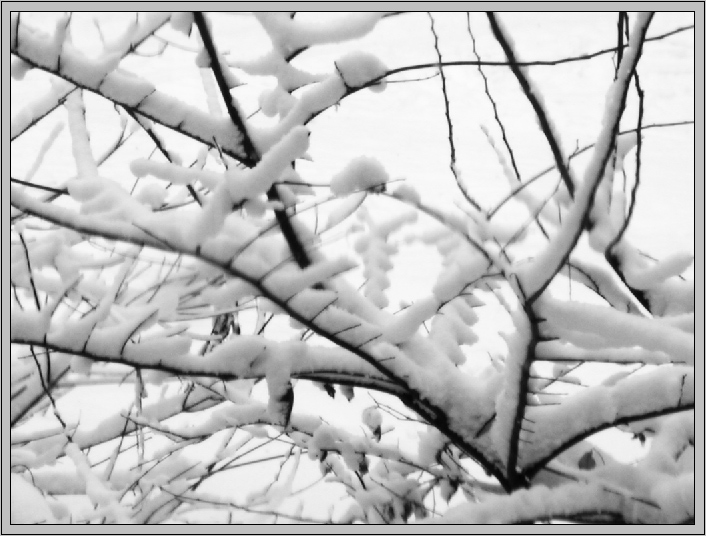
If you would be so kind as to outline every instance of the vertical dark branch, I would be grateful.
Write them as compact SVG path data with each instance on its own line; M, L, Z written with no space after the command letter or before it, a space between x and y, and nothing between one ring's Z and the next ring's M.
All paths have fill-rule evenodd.
M635 70L634 77L636 90L638 97L638 114L636 132L637 137L636 154L636 166L634 182L631 191L628 209L625 219L618 232L606 249L605 257L621 279L625 283L625 279L621 265L621 261L614 251L615 246L620 243L628 227L633 216L636 203L637 192L639 188L641 180L642 133L644 112L644 91L641 86L639 73ZM635 289L626 284L637 300L649 311L650 307L649 301L645 293L639 289ZM629 40L629 30L626 23L625 33ZM627 14L624 15L627 23L628 18Z
M510 434L508 455L506 471L509 484L513 491L526 485L527 481L518 469L520 441L520 435L526 412L529 393L529 387L531 367L536 357L536 347L540 337L538 325L539 321L530 302L525 301L523 308L529 322L530 338L527 344L527 353L521 365L520 376L518 387L517 404ZM518 284L522 297L525 293L522 287Z
M644 100L645 96L644 91L641 86L639 74L636 69L634 77L636 91L638 95L638 118L636 130L637 139L636 150L636 166L634 184L631 193L631 198L628 213L624 225L617 239L620 240L632 217L636 201L636 196L637 190L640 184L641 176L642 131L644 112ZM626 26L626 34L630 34Z
M637 136L636 153L636 164L635 179L631 195L631 200L629 209L624 228L621 229L619 240L632 217L636 200L636 193L640 183L641 169L642 137L644 110L644 91L641 86L639 74L636 69L635 74L635 86L638 97L638 115L637 126L635 130ZM626 37L629 41L629 28L626 23L625 32ZM628 21L628 15L625 14L626 21Z
M15 23L15 39L14 48L17 49L19 45L19 28L20 22L21 12L17 15Z
M455 177L457 175L456 168L456 155L453 132L453 126L450 115L450 107L447 90L446 78L442 64L442 58L439 46L439 39L435 29L434 19L430 12L426 13L430 19L431 29L434 39L434 47L439 63L439 72L442 84L442 93L444 98L445 114L447 124L450 153L450 168Z
M637 38L634 56L627 66L623 66L624 83L618 86L617 105L609 118L610 122L605 124L602 136L608 136L597 143L600 152L594 155L599 164L595 170L596 175L586 179L592 188L588 193L588 202L580 224L572 237L570 246L563 251L560 260L552 270L556 272L564 266L580 235L591 222L591 211L592 199L604 173L618 134L620 121L625 108L630 81L635 73L637 64L641 56L646 32L653 15L651 13ZM552 275L536 290L524 300L524 309L528 316L531 332L531 339L528 345L526 357L522 364L517 403L511 431L507 466L508 480L514 489L526 484L526 474L518 470L520 434L525 416L530 375L530 367L535 358L536 344L539 339L538 318L532 306L537 297L542 294L554 276ZM616 84L622 80L618 76ZM489 17L493 22L493 17L489 13ZM524 293L520 285L520 291Z
M616 52L617 56L616 61L615 74L614 79L618 78L617 77L618 69L622 60L624 44L623 37L626 31L627 16L627 12L620 11L618 17L617 29L618 35L617 49Z
M564 159L560 148L548 119L547 115L542 105L537 97L534 93L529 81L522 69L519 65L514 51L499 24L493 12L487 12L487 16L493 33L496 39L502 48L508 60L510 67L518 81L523 91L534 110L542 130L553 154L559 172L572 199L575 191L575 186L569 170Z
M618 37L616 51L615 71L614 76L614 82L617 78L619 69L623 56L623 50L625 46L624 37L626 37L629 31L627 28L628 21L627 12L620 11L618 15L618 21L617 25ZM612 158L613 168L614 170L617 160L617 137L614 141L613 148L614 154ZM609 204L612 202L612 188L608 188ZM614 179L614 178L613 173L610 177L611 185Z
M617 80L618 76L618 69L620 69L620 64L623 60L623 48L625 48L625 43L623 38L626 37L628 19L626 11L620 11L618 14L618 46L616 47L615 72L613 76L613 81ZM613 145L613 167L614 171L618 156L616 151L618 143L617 137ZM613 188L608 188L608 204L612 203L613 195ZM610 178L611 184L613 181L615 176L611 175Z

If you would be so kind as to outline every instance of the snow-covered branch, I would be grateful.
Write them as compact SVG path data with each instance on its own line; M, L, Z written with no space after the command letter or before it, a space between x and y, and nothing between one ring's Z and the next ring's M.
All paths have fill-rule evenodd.
M484 17L471 29L473 14L363 13L186 13L113 16L11 13L9 32L13 97L9 293L10 308L12 522L128 523L409 523L423 520L446 523L693 523L696 393L694 251L664 255L636 238L645 228L638 207L667 165L672 175L664 199L678 192L676 159L687 153L690 128L674 128L680 149L653 152L663 127L688 124L671 95L689 95L689 66L660 42L683 46L693 36L687 15L678 30L647 38L652 14L639 14L628 32L626 14L598 14L618 47L603 48L601 25L583 33L584 18L542 14L539 33L528 16ZM532 175L527 167L548 142L554 165ZM437 75L392 81L394 74L434 68ZM681 240L673 227L690 216L686 210L674 222L666 212L659 224ZM653 102L677 116L649 124ZM576 148L566 161L559 140L577 136ZM604 110L597 137L581 126ZM566 44L567 57L558 58L544 42ZM654 59L634 71L646 42ZM638 127L620 129L637 104ZM428 31L431 17L434 43L413 37ZM673 86L667 94L653 84L668 78ZM457 183L442 180L450 164ZM556 59L519 62L518 56ZM582 181L571 174L586 164ZM472 52L477 62L453 56ZM669 78L658 70L670 60ZM531 105L515 107L518 95Z
M17 39L13 41L11 52L32 66L53 74L78 87L94 92L115 103L210 146L220 146L225 153L237 159L246 159L242 144L242 134L227 118L215 118L193 106L156 89L153 84L127 71L118 68L122 56L115 52L107 53L97 59L89 58L69 44L34 29L20 22L17 32ZM150 27L151 32L165 22L161 19ZM22 130L18 124L15 137Z
M613 385L601 385L588 388L556 405L542 405L530 407L526 417L532 422L531 431L526 434L520 462L531 473L579 440L606 428L661 415L667 415L671 413L693 410L695 402L694 393L694 368L678 366L662 366L650 372L631 375ZM593 408L587 413L585 407Z
M674 500L665 500L663 505L653 503L650 498L634 497L627 493L605 487L597 483L584 483L568 484L554 488L536 486L528 490L521 490L505 497L492 498L477 504L465 504L449 510L438 522L448 524L524 524L556 519L566 519L591 523L602 518L609 523L637 523L641 522L656 523L683 523L693 516L693 492L689 494L692 479L675 479L671 490L677 493Z
M560 230L543 250L525 267L518 274L529 303L533 302L546 288L564 264L588 224L593 224L592 210L594 197L601 181L616 137L625 106L629 84L641 54L646 32L652 18L652 13L639 15L632 31L632 38L619 69L617 77L608 94L604 111L602 130L598 137L591 161L587 167L584 177L576 193L573 204Z

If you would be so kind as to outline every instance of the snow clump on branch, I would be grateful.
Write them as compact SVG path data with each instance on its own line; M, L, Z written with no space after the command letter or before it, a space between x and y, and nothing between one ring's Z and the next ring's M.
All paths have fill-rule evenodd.
M383 77L387 72L387 68L381 60L376 56L367 52L357 51L346 54L336 62L336 67L346 85L353 88L359 88L364 86L372 81ZM386 82L382 80L379 82L370 86L370 90L374 92L382 92L386 86Z
M380 162L372 157L361 156L353 159L345 166L343 170L334 176L331 180L331 189L334 194L338 196L344 196L352 193L358 190L367 189L383 185L389 180L389 176L387 172Z

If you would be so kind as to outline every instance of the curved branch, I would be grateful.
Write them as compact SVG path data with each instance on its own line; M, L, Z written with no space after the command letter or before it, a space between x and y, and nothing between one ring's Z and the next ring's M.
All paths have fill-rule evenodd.
M235 267L229 261L223 262L218 258L223 252L217 251L209 255L198 245L195 250L186 250L156 236L137 229L134 225L120 223L112 221L107 222L98 217L74 214L69 210L51 205L47 207L28 196L16 187L11 186L11 204L19 209L60 225L91 235L130 242L137 245L145 245L169 252L177 252L197 258L224 271L232 276L240 279L257 289L262 296L268 299L286 314L313 332L343 349L357 356L374 368L406 394L397 396L403 403L441 431L462 450L474 459L504 487L508 489L508 483L501 469L486 455L461 434L452 428L444 411L430 402L387 367L384 360L378 360L360 345L344 340L339 333L332 332L294 308L289 299L283 299L268 288L259 277L248 274Z
M692 411L696 408L694 402L686 404L665 408L659 410L625 416L621 417L610 422L604 423L586 430L567 441L539 460L526 467L522 472L526 478L531 479L550 462L562 453L591 436L602 431L635 422L687 411Z
M566 403L550 406L535 406L529 415L533 423L532 442L526 445L521 458L522 473L530 478L549 461L575 444L596 432L631 422L693 409L695 404L694 391L694 367L663 365L648 373L631 375L610 387L600 385L588 388L568 398ZM590 406L590 413L584 410Z

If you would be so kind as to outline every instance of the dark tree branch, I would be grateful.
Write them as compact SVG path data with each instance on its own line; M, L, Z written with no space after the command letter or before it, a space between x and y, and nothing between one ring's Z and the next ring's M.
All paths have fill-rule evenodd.
M555 169L557 166L549 166L542 171L536 174L526 181L519 185L506 195L493 209L489 211L488 216L490 219L497 212L511 199L518 193ZM694 120L686 120L677 122L657 123L646 125L641 128L642 131L650 129L677 126L694 125ZM595 147L595 143L591 143L575 151L570 158L573 158L581 154L586 152ZM628 133L637 132L637 128L621 131L617 135L622 135Z
M397 396L401 401L442 432L462 450L474 459L505 488L509 489L506 477L496 464L466 438L451 427L445 414L442 410L423 398L417 390L410 387L405 380L392 372L377 359L354 343L349 342L330 332L323 326L314 322L292 307L288 300L280 298L254 276L247 274L232 266L228 261L224 262L204 254L197 245L198 251L185 250L142 229L139 236L126 233L126 229L110 225L101 226L92 220L90 224L77 220L71 222L68 226L76 231L111 239L131 242L137 245L145 245L169 252L177 252L197 258L253 286L265 298L269 300L286 314L315 333L339 347L359 357L378 371L404 393ZM12 204L18 208L46 220L59 224L67 225L58 212L48 213L33 210L31 201L25 200L28 204L13 199Z
M638 97L638 117L637 126L635 130L637 136L635 177L631 191L628 211L622 224L616 235L610 242L606 248L605 257L607 261L621 280L645 309L651 312L651 306L647 295L644 291L634 288L628 284L625 277L621 259L615 250L617 246L621 241L632 219L636 205L637 193L640 185L641 175L642 133L643 128L642 124L644 115L644 91L641 86L639 76L636 70L635 75L635 86Z
M148 135L162 155L170 162L173 163L172 157L166 148L162 140L158 136L154 130L150 125L146 124L144 120L140 120L138 113L134 110L129 108L124 108L126 112L143 130ZM186 187L193 199L201 206L203 204L200 197L191 184L187 184Z
M33 271L28 249L26 242L22 233L18 233L24 251L26 263L27 264L28 276L30 285L34 299L35 305L38 312L41 311L41 306L37 290L35 284L33 275Z
M219 56L212 38L211 33L205 18L201 12L194 12L194 18L210 60L210 65L215 77L229 116L242 136L245 155L244 163L249 167L254 167L260 159L260 155L253 143L248 133L244 122L235 106L219 60ZM275 210L275 217L294 257L298 265L302 268L309 266L311 261L298 236L286 212L282 210ZM274 183L267 192L267 196L270 201L280 201L281 199L276 185Z
M539 60L518 62L513 64L518 67L530 67L553 66L576 62L589 60L603 55L616 52L618 48L612 47L591 53L559 59L549 60ZM456 61L444 62L443 67L470 66L503 67L511 66L509 62L497 61L482 61L460 60ZM441 66L437 63L426 63L402 67L389 70L386 74L376 79L370 81L367 85L374 85L380 82L384 78L391 75L407 71L431 68L437 68ZM685 31L694 29L694 25L687 25L665 33L645 39L646 42L656 41Z
M532 85L525 73L519 66L515 53L499 24L494 13L488 11L487 15L491 28L496 39L502 48L510 64L510 67L518 81L526 97L532 106L538 119L541 129L545 136L555 160L556 165L562 179L572 199L575 191L575 182L566 163L552 126L548 118L544 107L538 98Z
M69 89L57 96L57 102L49 106L46 106L37 116L33 117L33 120L20 131L14 134L10 140L13 141L20 136L30 128L39 122L46 116L64 103L69 94L78 89L78 87L67 88ZM124 54L124 56L135 51L136 48L150 37L155 35L155 32L167 23L166 19L150 32L146 34L143 38L136 40L133 44ZM19 44L19 28L20 18L18 14L16 22L16 26L15 30L16 34L16 41L13 48L17 51Z
M229 116L234 125L238 130L242 137L242 144L245 155L243 161L248 167L252 167L259 161L260 157L254 146L239 112L234 105L229 86L226 80L216 47L212 38L210 29L203 13L199 12L193 12L194 21L199 31L206 51L210 61L210 66L215 78Z
M618 41L616 49L617 56L616 63L615 74L614 79L617 79L618 69L622 60L624 44L623 39L626 28L627 22L627 12L620 11L618 17L617 29L618 35Z
M442 57L439 45L439 38L435 28L434 19L431 13L427 12L431 25L431 29L434 39L434 48L440 65L439 72L441 79L442 92L444 101L445 116L447 127L450 156L449 167L454 177L456 183L459 189L468 202L481 212L481 208L477 202L471 198L465 188L461 184L456 163L456 150L454 140L453 124L451 119L450 106L447 89L447 83L442 64Z
M563 247L558 261L552 261L551 272L544 277L542 282L537 289L533 289L527 300L530 305L541 295L556 275L566 263L578 240L585 229L593 225L593 219L591 213L594 197L603 176L619 131L619 124L625 109L630 81L633 77L643 49L644 35L655 13L650 12L640 35L636 36L637 42L634 57L626 69L625 78L615 99L611 104L615 109L604 126L604 132L600 135L608 135L603 140L603 146L598 145L602 153L594 154L594 160L597 164L593 170L593 175L585 178L586 183L590 188L586 192L585 202L580 215L582 219L571 232L570 240Z

